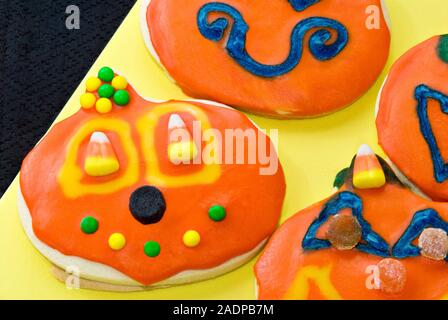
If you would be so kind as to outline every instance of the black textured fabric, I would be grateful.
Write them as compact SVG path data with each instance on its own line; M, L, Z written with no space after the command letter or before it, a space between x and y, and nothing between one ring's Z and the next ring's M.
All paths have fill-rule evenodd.
M19 1L7 0L0 0L0 75L1 79L0 98L0 195L2 195L19 170L23 158L44 134L111 37L134 4L135 0L105 0L101 1L87 0L23 0ZM70 5L76 5L80 10L80 29L67 30L66 25L66 8Z

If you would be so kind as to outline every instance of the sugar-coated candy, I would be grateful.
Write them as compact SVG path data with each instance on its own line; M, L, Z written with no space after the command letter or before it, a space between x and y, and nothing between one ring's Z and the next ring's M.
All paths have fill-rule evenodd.
M93 92L97 91L100 86L101 86L102 82L99 78L95 77L90 77L86 82L86 90L89 92Z
M84 93L80 98L80 103L82 108L85 109L89 109L95 106L97 99L95 95L91 93Z
M333 246L339 250L349 250L354 248L358 244L361 239L362 234L362 230L361 226L355 217L351 215L335 215L331 220L327 233L327 238Z
M98 78L105 82L111 82L113 79L115 75L113 70L109 67L104 67L100 69L98 73Z
M406 269L402 263L398 260L389 258L387 258L380 261L377 266L379 273L379 282L381 291L388 294L397 294L403 291L406 284L407 277L407 273Z
M447 257L448 251L448 237L447 233L443 230L438 228L426 228L421 234L418 241L418 245L421 250L421 255L434 260L443 260Z
M124 77L120 76L115 76L111 83L113 87L117 90L122 90L126 89L126 88L128 84L127 80Z
M112 103L109 99L105 98L101 98L97 100L96 105L96 109L99 113L104 114L110 112L112 109Z

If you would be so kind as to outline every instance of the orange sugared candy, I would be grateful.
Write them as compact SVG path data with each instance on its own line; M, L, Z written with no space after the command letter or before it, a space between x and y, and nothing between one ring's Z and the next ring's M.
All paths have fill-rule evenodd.
M355 217L350 215L335 215L331 221L327 233L327 238L333 246L339 250L351 250L358 244L361 239L362 234L362 230L361 226Z
M436 228L426 228L421 234L419 238L418 245L421 250L421 255L434 260L444 260L448 253L448 235L444 230Z
M387 258L382 260L378 263L379 275L380 289L384 292L388 294L397 294L403 291L406 284L407 277L407 273L406 269L402 263L395 259Z

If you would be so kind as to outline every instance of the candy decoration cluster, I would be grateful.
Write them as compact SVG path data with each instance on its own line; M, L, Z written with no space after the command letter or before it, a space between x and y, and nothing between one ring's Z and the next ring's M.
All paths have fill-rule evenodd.
M95 106L96 111L102 114L110 113L114 104L119 107L128 105L130 101L130 94L126 89L128 85L127 80L123 77L115 74L113 70L109 67L103 67L98 71L98 76L89 78L86 83L86 93L83 94L80 99L81 107L84 109L91 109Z

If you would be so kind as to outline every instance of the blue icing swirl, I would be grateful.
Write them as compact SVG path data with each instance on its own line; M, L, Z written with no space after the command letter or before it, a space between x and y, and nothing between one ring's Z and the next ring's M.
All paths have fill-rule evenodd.
M411 243L421 234L423 230L429 227L438 228L442 229L448 233L448 224L439 216L438 212L433 209L429 208L416 212L409 226L399 240L394 246L392 250L393 256L399 258L415 257L420 255L420 248ZM448 257L444 260L448 262Z
M358 221L362 228L362 238L365 242L357 244L356 249L371 254L383 257L390 257L389 246L383 238L373 231L370 224L363 218L363 206L361 198L352 192L345 191L338 194L326 203L318 218L311 224L302 242L302 246L304 250L317 250L331 248L331 243L327 240L316 238L316 234L320 227L332 216L336 215L344 209L351 209L353 215Z
M422 84L415 89L415 99L418 101L417 112L419 119L421 132L429 147L433 163L434 173L434 177L437 182L441 183L448 179L448 164L444 162L428 117L428 99L434 99L439 102L442 110L445 114L448 114L448 96L445 95L427 86Z
M295 27L292 32L290 53L284 62L276 65L268 65L260 63L254 60L246 50L246 38L249 27L238 10L228 4L217 2L213 2L205 5L199 10L197 21L200 33L206 38L212 41L221 41L229 24L228 19L221 17L209 23L207 18L211 12L226 14L234 20L226 46L227 52L238 64L251 73L261 77L270 78L283 75L294 69L300 62L303 52L303 44L304 38L307 32L313 29L318 28L315 32L311 34L308 45L311 53L317 60L324 61L332 59L340 53L346 46L348 42L348 31L342 24L335 20L321 17L313 17L302 20ZM337 32L337 39L330 44L326 45L332 38L331 32L326 29L331 29ZM310 5L311 1L291 1L300 9L305 3Z
M303 11L309 7L319 2L321 0L288 0L295 10L299 11Z

